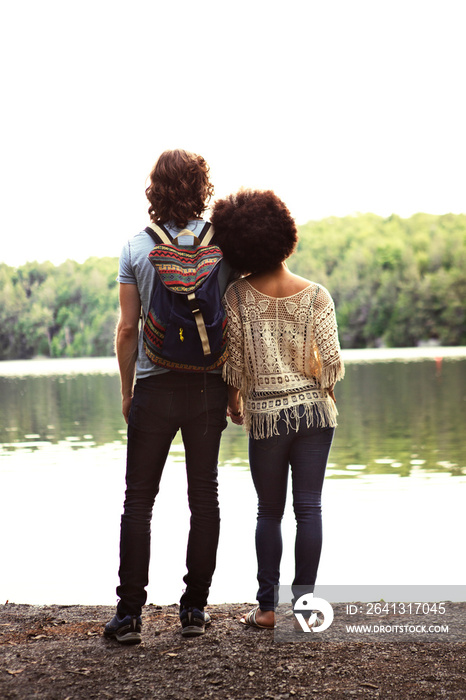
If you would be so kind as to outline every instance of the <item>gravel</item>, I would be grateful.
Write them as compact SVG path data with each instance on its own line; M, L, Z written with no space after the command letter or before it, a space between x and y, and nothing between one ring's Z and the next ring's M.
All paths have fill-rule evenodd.
M336 631L333 636L301 635L303 641L278 644L272 631L249 628L239 623L240 617L251 608L251 603L208 606L213 623L202 637L191 639L181 638L177 606L147 606L143 612L143 644L125 647L102 636L103 626L114 615L114 608L102 606L38 606L7 604L0 607L0 698L41 698L67 700L96 698L118 700L156 698L183 700L214 698L225 700L277 700L311 698L435 698L466 699L466 644L463 637L439 640L380 641L376 639L348 639ZM453 614L464 623L466 619L466 603L453 603Z

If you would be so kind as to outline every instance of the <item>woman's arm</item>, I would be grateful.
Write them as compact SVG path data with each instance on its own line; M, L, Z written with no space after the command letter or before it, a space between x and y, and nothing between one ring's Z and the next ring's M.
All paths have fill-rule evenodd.
M242 387L244 378L244 348L243 327L240 313L239 312L239 302L235 290L235 286L233 283L228 289L223 299L223 302L227 316L227 331L228 357L223 369L223 377L227 384L235 386L239 389Z
M240 390L244 383L244 347L243 330L239 308L238 296L231 286L227 291L223 299L228 321L227 329L228 351L229 355L223 369L223 377L228 386L228 405L227 414L235 424L241 425L243 423L242 406L242 402L240 394Z
M322 388L328 389L330 396L335 400L333 392L336 381L341 380L344 376L344 366L342 358L338 336L338 331L334 305L333 301L328 291L321 286L314 304L314 335L321 363L320 382Z
M228 404L227 415L231 418L232 422L238 425L243 425L242 403L239 389L238 389L231 385L228 385Z

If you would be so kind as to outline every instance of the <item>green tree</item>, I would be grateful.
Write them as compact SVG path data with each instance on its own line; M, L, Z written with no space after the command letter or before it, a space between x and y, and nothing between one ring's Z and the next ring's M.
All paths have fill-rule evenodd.
M330 292L335 302L340 338L343 347L408 346L431 340L450 345L466 344L466 215L450 215L436 216L420 213L405 220L395 215L385 218L368 214L310 222L299 228L299 244L289 263L290 269L325 286ZM53 357L104 356L113 354L114 330L118 316L117 259L92 257L82 264L69 260L58 266L46 263L30 262L16 269L0 263L0 359L29 358L39 354Z

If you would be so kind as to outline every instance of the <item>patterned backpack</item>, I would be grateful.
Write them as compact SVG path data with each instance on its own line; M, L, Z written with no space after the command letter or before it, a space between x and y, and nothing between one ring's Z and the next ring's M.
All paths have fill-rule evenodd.
M227 359L226 332L226 314L222 304L218 280L222 252L218 246L210 245L215 229L207 222L198 237L189 230L184 228L173 240L164 226L152 224L145 229L156 244L148 257L156 272L148 313L143 328L143 340L146 354L153 363L166 369L185 372L203 372L221 367ZM196 243L192 246L181 246L176 240L187 235L191 236Z

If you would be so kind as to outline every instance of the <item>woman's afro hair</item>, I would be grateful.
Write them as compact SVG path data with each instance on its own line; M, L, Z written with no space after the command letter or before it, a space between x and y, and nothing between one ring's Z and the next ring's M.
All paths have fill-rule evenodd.
M276 268L291 255L297 243L298 236L295 222L286 206L271 190L263 191L242 189L238 193L219 200L214 204L211 221L215 229L215 242L222 250L224 256L235 270L244 274L268 271Z

